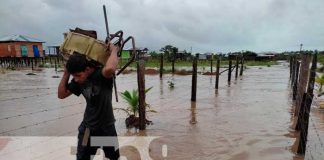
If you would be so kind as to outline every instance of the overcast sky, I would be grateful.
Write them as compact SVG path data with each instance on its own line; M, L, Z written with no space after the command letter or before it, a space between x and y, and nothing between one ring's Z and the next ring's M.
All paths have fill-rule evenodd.
M100 39L104 39L106 35L102 5L106 4L110 33L123 29L125 36L134 35L138 47L146 47L151 50L158 50L165 45L170 44L177 47L181 50L185 50L195 52L225 52L223 53L245 50L249 50L257 52L270 51L299 51L299 44L304 44L303 48L309 50L324 50L324 0L108 0L10 0L0 0L0 36L21 34L33 37L45 41L45 45L60 45L63 40L63 33L72 28L78 27L96 30Z

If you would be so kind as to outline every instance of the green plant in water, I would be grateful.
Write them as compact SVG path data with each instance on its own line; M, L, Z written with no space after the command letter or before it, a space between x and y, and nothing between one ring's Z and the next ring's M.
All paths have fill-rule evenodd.
M172 87L173 89L175 84L171 81L166 82L168 83L170 89L171 88L172 90Z
M320 76L316 76L315 81L315 82L319 84L320 88L319 86L319 92L322 92L322 88L324 84L324 74Z
M139 95L138 90L132 90L131 92L127 90L123 91L125 92L120 93L123 99L128 103L128 107L126 109L124 108L115 108L115 109L124 111L129 115L127 116L135 115L133 116L138 117L139 107ZM146 104L145 103L146 108L147 106L149 110L146 110L146 112L157 112L155 111L150 109L150 105ZM154 87L151 87L147 89L146 88L145 93L146 93L152 89Z

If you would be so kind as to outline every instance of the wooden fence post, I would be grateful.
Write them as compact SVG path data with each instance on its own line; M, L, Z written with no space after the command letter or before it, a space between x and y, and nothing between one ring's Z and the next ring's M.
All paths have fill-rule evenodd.
M175 57L173 55L172 64L172 74L174 74L175 70L175 66L174 68L175 62Z
M60 55L59 52L59 47L55 47L55 50L57 62L58 65L60 63L59 56Z
M289 60L290 74L290 80L292 76L292 56L290 56Z
M31 58L32 70L34 70L34 58Z
M192 87L191 92L192 90L191 95L191 101L196 101L197 81L197 57L195 57L193 61L193 65L192 78Z
M244 64L244 57L242 55L241 59L241 63L240 72L240 76L244 75L243 74Z
M236 80L238 77L238 71L239 63L238 56L236 56L236 65L235 78Z
M50 55L49 54L49 60L51 66L52 64L52 60Z
M293 87L295 80L294 81L295 77L296 64L296 60L295 56L293 56L292 61L292 66L291 81L291 87L293 92Z
M210 72L212 75L213 69L213 57L211 57L210 64Z
M138 83L139 101L139 129L141 130L145 130L146 126L146 116L145 91L145 62L141 54L140 53L139 58L137 65L137 73Z
M217 60L216 73L215 89L218 89L219 83L219 78L220 74L219 76L220 64L220 59L218 56Z
M295 75L296 69L296 60L297 62L296 56L293 56L292 59L292 64L290 65L292 65L291 80L291 86L293 87L295 81L295 77L296 73Z
M37 58L39 57L35 58L35 67L39 66L38 65L39 58Z
M163 55L161 52L160 61L160 79L162 79L163 73Z
M308 79L309 79L309 73L310 69L309 68L311 61L311 55L309 54L302 54L301 61L299 68L299 72L298 78L296 76L296 80L297 78L298 80L297 87L295 106L295 113L294 111L295 120L298 120L298 116L302 107L303 97L304 93L306 92ZM297 121L295 121L293 128L297 129Z
M231 81L231 77L232 67L232 61L229 57L229 61L228 72L228 83L232 82Z
M54 65L56 73L57 71L57 60L54 56L54 62L55 64Z
M295 66L294 80L293 85L293 100L296 100L297 93L298 83L299 72L300 62L298 61L296 61Z
M317 64L317 51L315 51L312 62L312 66L310 72L308 84L307 93L306 93L304 106L302 106L299 116L300 115L302 116L297 119L300 119L300 125L296 125L299 126L301 131L300 134L300 139L298 147L297 153L301 154L305 154L306 148L307 139L308 133L309 117L310 109L312 102L313 96L314 96L313 92L315 83L316 72Z

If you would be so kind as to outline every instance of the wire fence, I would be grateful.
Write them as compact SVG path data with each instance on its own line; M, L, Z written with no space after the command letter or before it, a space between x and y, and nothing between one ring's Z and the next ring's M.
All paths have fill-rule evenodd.
M291 57L290 62L290 74L292 90L293 94L294 106L294 117L293 119L294 123L292 127L297 131L299 131L299 134L296 139L298 143L297 149L293 152L304 155L306 151L306 159L317 159L321 156L323 159L322 152L324 151L323 138L320 137L319 130L316 126L312 116L310 113L312 104L316 104L313 93L316 73L317 63L317 52L313 55L309 54L305 54L295 55ZM312 60L311 67L310 69L310 62Z

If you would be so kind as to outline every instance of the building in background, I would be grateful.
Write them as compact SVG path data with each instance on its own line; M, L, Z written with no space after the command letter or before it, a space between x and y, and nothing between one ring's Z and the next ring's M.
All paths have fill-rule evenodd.
M44 42L37 39L22 35L14 35L12 36L0 37L0 57L33 57L37 58L40 57L44 57L43 48L43 44Z

